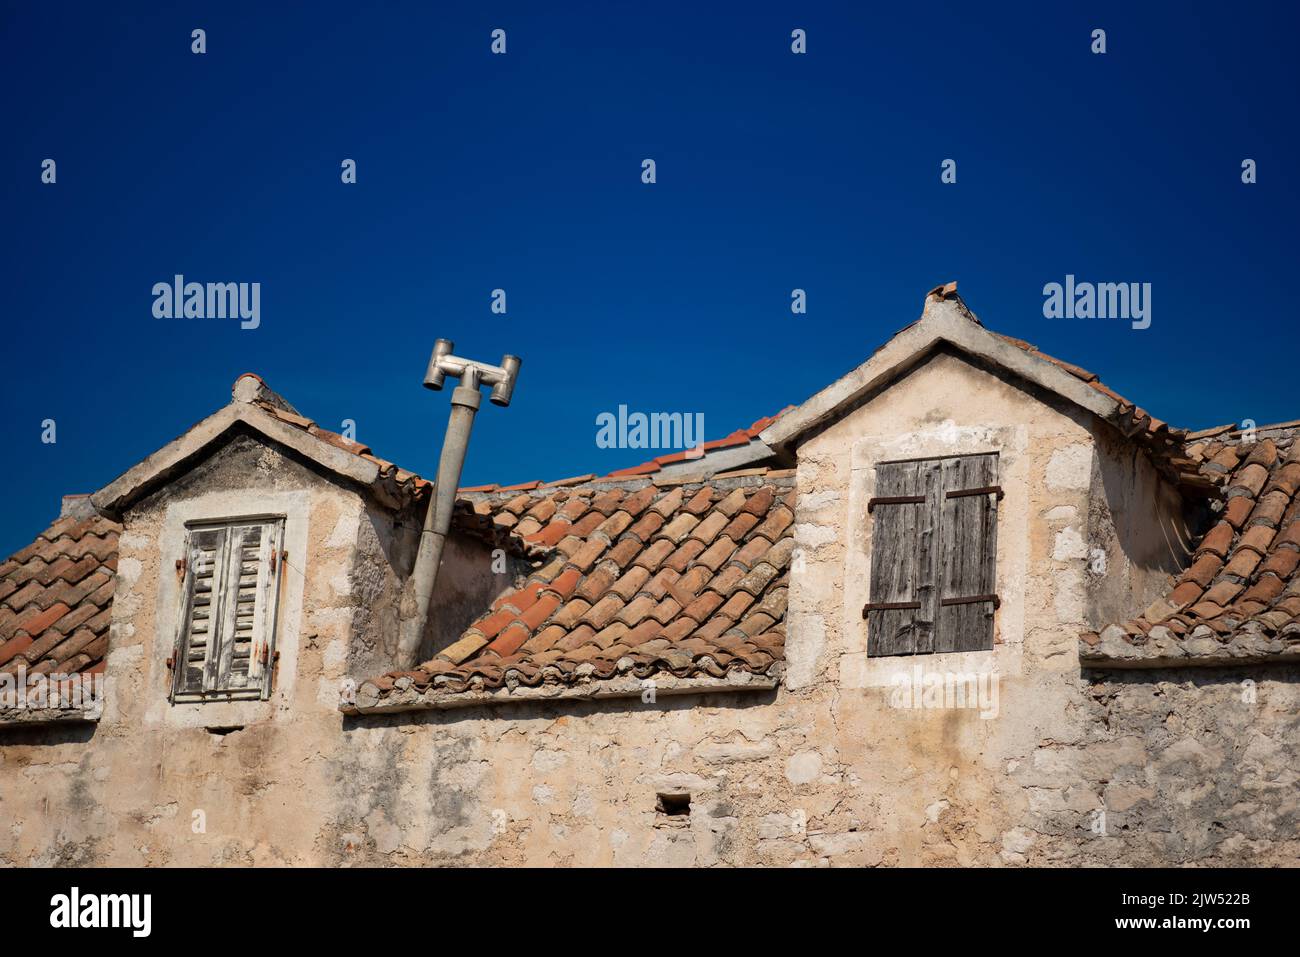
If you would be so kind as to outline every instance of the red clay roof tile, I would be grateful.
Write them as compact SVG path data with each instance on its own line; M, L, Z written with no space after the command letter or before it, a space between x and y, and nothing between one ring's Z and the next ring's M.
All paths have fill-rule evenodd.
M32 673L70 674L96 670L106 651L120 525L98 516L80 519L67 517L57 520L30 544L0 566L0 666L14 674L20 666Z
M665 488L578 490L538 488L522 503L517 494L495 491L489 499L494 512L573 518L567 551L556 544L549 552L564 566L550 586L536 581L505 596L463 633L479 650L459 660L436 660L421 666L437 687L453 691L498 687L509 680L527 685L580 682L579 666L595 666L592 680L613 676L623 667L642 677L664 669L680 676L725 674L730 668L763 673L781 657L786 586L779 573L792 550L791 517L782 501L792 487L793 475L769 482L761 471L756 477ZM718 533L729 524L742 536L762 520L776 541L753 536L744 545L745 564L729 564L738 543ZM533 560L550 568L557 560L540 553ZM696 536L701 530L714 541L711 546ZM517 597L532 587L540 597ZM598 525L585 522L592 515L602 516Z
M1300 430L1293 425L1269 428L1271 435L1250 443L1242 440L1242 434L1228 428L1196 434L1194 446L1204 474L1217 494L1210 502L1221 516L1193 546L1195 561L1172 581L1168 599L1155 602L1142 616L1119 627L1134 641L1143 641L1153 626L1162 625L1179 637L1189 637L1199 629L1224 639L1242 630L1268 634L1300 635L1300 498Z

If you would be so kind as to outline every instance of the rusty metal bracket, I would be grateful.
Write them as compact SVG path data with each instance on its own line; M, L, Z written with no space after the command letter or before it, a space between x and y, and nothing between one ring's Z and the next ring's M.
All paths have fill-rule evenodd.
M876 505L911 504L923 504L926 500L925 496L882 496L869 499L867 507L868 513L871 513Z
M182 557L175 561L175 566L178 578L183 579L187 571L188 563L186 558Z
M1000 597L994 593L974 596L947 598L942 598L940 604L944 606L949 606L987 602L992 602L995 609L1000 608Z
M862 613L864 619L867 617L868 612L874 611L897 610L919 610L922 604L919 602L870 602L864 605Z
M976 488L950 491L945 493L947 499L989 494L996 494L998 499L1001 500L1005 494L1001 486L989 486Z

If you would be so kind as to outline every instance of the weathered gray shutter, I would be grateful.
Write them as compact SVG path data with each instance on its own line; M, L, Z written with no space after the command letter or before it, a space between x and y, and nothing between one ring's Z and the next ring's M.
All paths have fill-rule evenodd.
M279 576L282 570L280 551L282 525L277 521L232 524L226 527L191 529L187 548L186 603L178 647L174 697L184 700L208 697L269 697Z
M998 492L989 491L998 485L997 455L989 454L948 459L943 464L944 497L942 507L943 554L939 574L941 584L936 651L972 651L993 649L994 610L997 606L995 570Z
M924 507L918 462L886 463L878 467L876 495L870 507L872 512L870 604L865 614L868 622L868 652L870 656L914 654L917 646L917 627L922 604L917 596L917 530Z
M870 657L991 649L993 600L977 600L993 594L996 539L996 493L979 491L997 484L997 456L985 455L880 464L877 468L877 488L870 504L872 515L870 600L863 613L868 622L867 645Z

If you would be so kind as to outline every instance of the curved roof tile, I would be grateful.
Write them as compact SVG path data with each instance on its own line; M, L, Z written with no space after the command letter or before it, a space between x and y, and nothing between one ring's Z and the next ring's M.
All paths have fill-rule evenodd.
M1215 490L1210 522L1204 534L1193 544L1191 562L1183 572L1171 578L1165 594L1134 619L1082 635L1083 643L1091 648L1106 634L1140 648L1152 638L1180 640L1211 637L1224 644L1241 635L1276 637L1300 645L1300 428L1293 425L1257 428L1253 434L1213 430L1193 435L1185 451Z
M784 622L793 542L793 472L766 471L760 475L664 488L642 483L539 489L495 497L487 504L494 521L510 526L525 542L542 546L527 582L503 595L451 645L413 671L388 673L369 682L381 697L405 677L420 691L430 687L451 693L512 685L568 684L629 673L641 677L668 671L677 677L721 676L735 670L763 675L784 657Z
M86 518L62 517L38 536L36 540L0 565L0 673L16 674L23 669L30 678L46 674L100 673L104 667L117 563L117 546L121 525L99 516Z

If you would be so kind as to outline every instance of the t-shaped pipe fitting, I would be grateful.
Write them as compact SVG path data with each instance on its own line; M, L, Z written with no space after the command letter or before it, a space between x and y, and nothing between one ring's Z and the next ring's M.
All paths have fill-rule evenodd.
M435 344L424 379L425 387L435 391L442 390L447 375L462 379L463 385L477 390L480 384L493 386L489 398L492 403L504 407L510 403L521 360L517 356L505 355L499 367L453 356L454 342L444 339L438 339Z
M461 380L452 393L451 411L432 494L427 507L414 567L405 589L400 608L399 656L402 667L414 667L428 617L430 603L454 509L457 490L475 415L481 403L480 385L492 385L490 399L495 405L506 406L510 403L521 360L517 356L506 355L499 367L453 356L454 345L450 340L437 339L429 362L423 385L432 390L442 390L447 375Z

